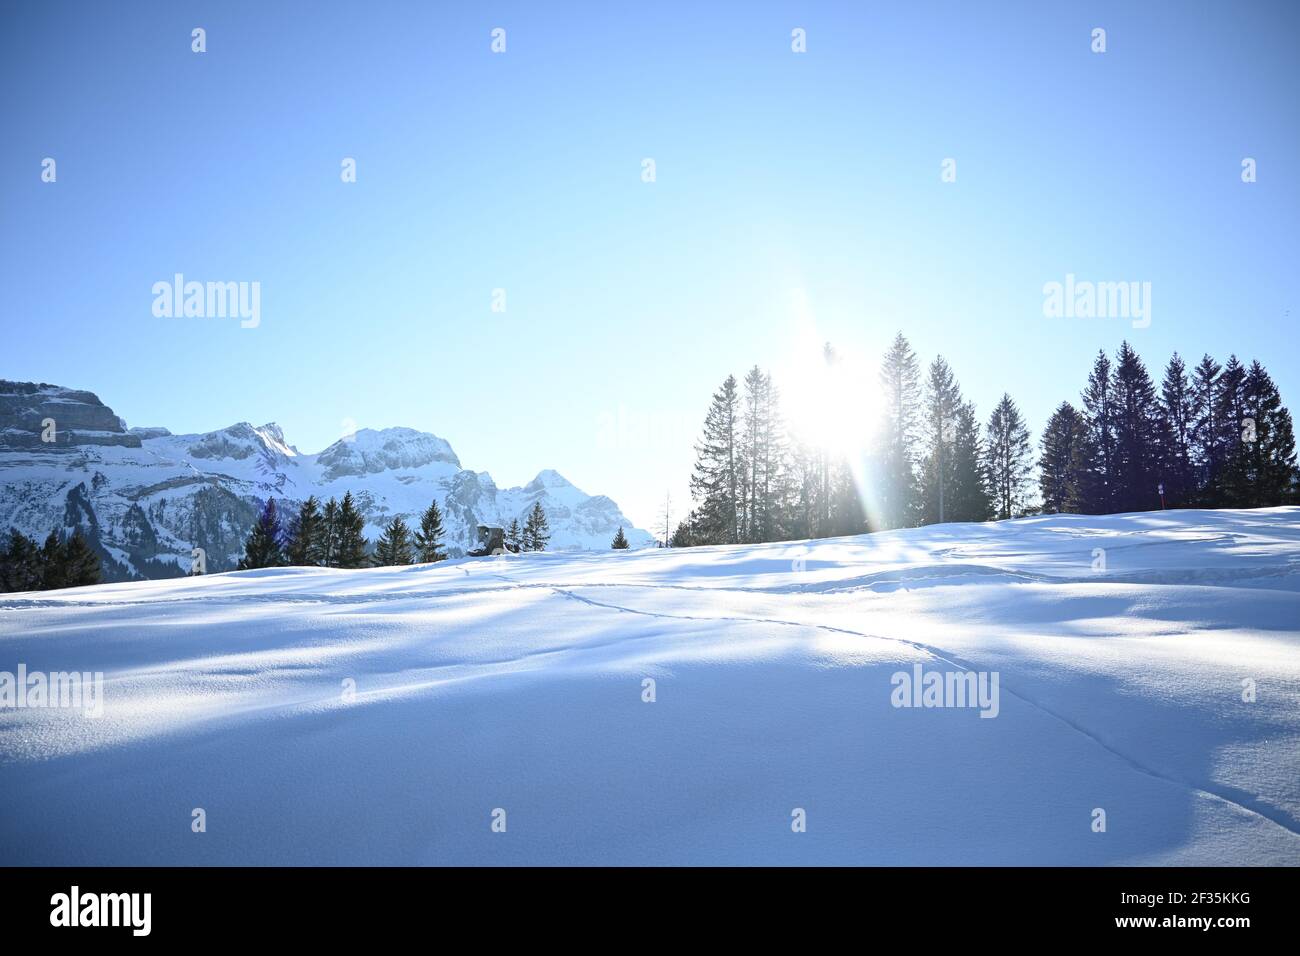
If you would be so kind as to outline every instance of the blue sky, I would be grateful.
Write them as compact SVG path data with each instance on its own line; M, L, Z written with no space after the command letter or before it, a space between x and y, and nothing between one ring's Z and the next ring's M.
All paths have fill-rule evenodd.
M339 437L348 419L365 428L407 424L448 438L466 465L515 485L552 466L586 490L613 496L642 527L652 523L667 490L682 509L696 430L718 381L755 363L782 371L814 339L829 339L865 370L902 328L925 363L942 351L983 417L1004 390L1023 406L1036 436L1052 406L1076 398L1092 355L1129 337L1157 376L1172 351L1263 358L1292 405L1300 388L1295 285L1300 215L1300 60L1294 54L1298 3L1161 3L327 4L8 4L0 15L0 274L4 347L0 376L91 388L130 423L190 432L274 419L301 450L314 453ZM193 280L261 282L261 322L154 317L152 285L178 272ZM1044 318L1042 285L1070 274L1089 280L1151 282L1151 320ZM192 28L207 29L207 53L190 52ZM1107 29L1107 53L1090 52L1092 28ZM807 53L790 52L792 28L807 30ZM340 181L342 158L356 158L357 183ZM1257 160L1258 182L1241 182L1242 158ZM506 53L490 52L492 28L506 29ZM41 182L43 158L56 158L57 183ZM957 160L957 182L940 182L941 161ZM641 181L645 157L656 160L656 182ZM506 312L490 310L496 288L506 290Z

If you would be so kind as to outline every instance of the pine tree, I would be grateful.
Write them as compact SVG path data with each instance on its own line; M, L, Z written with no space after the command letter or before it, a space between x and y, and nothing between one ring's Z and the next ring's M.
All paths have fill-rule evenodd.
M309 496L301 505L297 514L290 520L285 550L287 563L292 566L309 566L316 563L316 557L321 549L321 541L324 531L324 518L319 509L319 503L315 496Z
M885 529L913 526L919 516L919 489L916 474L918 420L921 398L918 361L900 330L885 356L880 376L884 401L884 417L878 493L880 498L879 525Z
M1086 465L1093 477L1090 496L1081 509L1086 513L1099 514L1111 513L1114 509L1115 491L1114 457L1115 453L1114 426L1115 415L1112 406L1111 362L1103 350L1098 352L1086 388L1082 394L1082 403L1088 431L1088 446L1094 458Z
M620 550L629 549L629 543L624 533L622 526L620 526L612 542L611 549Z
M962 401L959 387L947 362L940 356L934 359L929 368L923 405L921 411L925 448L921 474L921 523L926 524L948 521L948 514L955 477L955 456L957 413Z
M1050 417L1041 439L1040 476L1039 487L1045 513L1074 513L1086 506L1089 499L1091 474L1088 469L1092 457L1087 447L1088 437L1088 425L1085 417L1068 402L1062 402Z
M367 563L367 552L368 542L364 535L364 518L357 509L349 490L344 496L339 506L336 522L337 526L337 548L335 559L337 567L348 569L365 567Z
M310 556L310 563L325 567L338 567L337 559L339 547L339 507L337 502L332 496L326 504L322 512L319 533Z
M987 427L988 438L986 452L994 495L995 518L1002 519L1016 517L1024 512L1026 489L1031 468L1030 436L1017 407L1008 394L1004 394L990 417Z
M267 500L258 519L248 537L245 546L245 554L238 564L238 570L256 569L283 566L285 562L283 546L283 531L274 498Z
M93 551L79 527L76 527L65 545L65 573L66 587L76 587L97 584L102 581L102 562L100 556Z
M993 506L989 474L974 403L964 402L956 408L954 441L952 451L952 491L946 498L946 521L978 522L987 521L992 516Z
M1219 412L1218 389L1222 367L1206 353L1194 371L1191 388L1193 413L1192 438L1192 457L1197 476L1196 483L1198 487L1197 500L1202 506L1212 506L1220 501L1223 457L1223 429L1218 417Z
M1159 449L1159 473L1165 489L1165 500L1171 507L1188 506L1193 503L1196 496L1195 473L1192 456L1193 438L1196 414L1194 394L1183 360L1175 352L1166 367L1162 383L1157 412L1157 437Z
M508 550L517 553L525 550L525 544L524 535L517 517L513 517L511 522L505 533L505 540Z
M697 459L690 483L698 517L694 535L699 541L710 543L739 543L740 493L741 482L738 449L738 397L735 377L729 375L713 398L705 420L702 437L696 447Z
M535 503L527 519L524 532L525 551L544 551L549 541L549 522L539 501Z
M7 592L20 592L40 590L42 582L41 550L34 540L21 533L17 529L11 528L9 537L0 556L0 590Z
M441 547L444 530L441 513L435 498L421 516L420 528L414 533L414 550L416 563L429 563L445 560L447 556Z
M1112 381L1111 407L1114 417L1113 506L1121 511L1141 511L1159 507L1158 487L1160 480L1156 464L1157 437L1157 406L1154 387L1143 362L1125 340L1118 351Z
M1248 457L1242 447L1248 432L1246 421L1248 417L1246 406L1246 370L1234 354L1229 357L1221 372L1217 391L1216 412L1221 443L1222 464L1216 504L1228 507L1244 507L1251 497L1250 480L1248 473Z
M1255 360L1247 370L1243 382L1243 432L1236 459L1230 463L1229 472L1237 481L1239 507L1268 507L1290 502L1296 479L1296 454L1292 420L1289 411L1282 405L1279 391L1262 364Z
M394 566L411 564L413 557L411 533L402 516L396 514L386 526L376 545L371 562L376 566Z
M59 534L55 531L51 531L45 541L40 553L41 585L42 590L60 589L67 586L66 550Z

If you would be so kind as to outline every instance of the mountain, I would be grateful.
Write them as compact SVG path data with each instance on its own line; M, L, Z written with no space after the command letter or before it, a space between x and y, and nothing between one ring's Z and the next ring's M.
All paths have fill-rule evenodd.
M106 580L172 577L188 572L193 548L204 549L208 571L232 570L242 553L244 540L266 498L293 509L313 493L323 501L351 491L367 521L366 534L373 542L393 515L403 515L412 526L434 498L445 513L447 551L455 558L474 544L474 526L483 523L507 525L540 502L551 524L553 550L606 549L620 525L636 547L651 543L651 533L635 528L611 498L586 494L550 468L522 487L499 489L488 473L465 469L449 443L436 435L402 427L360 430L312 456L299 453L275 423L256 426L243 422L210 433L177 435L162 427L131 428L93 393L54 385L0 381L0 531L11 526L41 541L53 528L79 526L104 559Z

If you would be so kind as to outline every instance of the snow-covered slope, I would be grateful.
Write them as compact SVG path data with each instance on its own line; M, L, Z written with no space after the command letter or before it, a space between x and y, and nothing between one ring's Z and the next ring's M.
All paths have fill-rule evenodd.
M0 864L390 863L1300 864L1300 508L1251 512L1170 512L1108 517L1055 516L984 525L954 525L809 543L596 554L543 554L353 572L286 569L0 597L0 671L104 671L104 715L45 709L0 710ZM998 674L996 717L968 707L894 707L898 675L929 672ZM204 810L207 832L192 832L195 809ZM506 832L492 830L496 810L505 811Z
M300 455L274 423L256 427L243 422L212 433L177 435L158 427L130 429L92 394L49 385L0 381L0 532L13 526L41 541L53 528L79 526L107 559L108 579L172 576L190 569L192 548L203 548L209 570L234 569L261 503L271 496L293 508L311 493L323 499L351 490L367 520L366 534L374 541L392 516L402 514L412 525L435 498L446 514L448 552L457 556L473 544L476 524L520 522L539 500L551 521L551 549L607 549L618 527L623 525L634 548L652 542L650 533L636 528L609 497L586 495L553 470L544 470L526 486L499 490L488 474L464 469L447 440L408 428L363 429L314 455ZM41 423L54 421L52 433Z

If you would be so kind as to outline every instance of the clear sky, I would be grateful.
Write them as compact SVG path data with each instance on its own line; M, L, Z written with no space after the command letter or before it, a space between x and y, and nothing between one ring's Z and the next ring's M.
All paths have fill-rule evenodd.
M983 418L1005 389L1021 404L1037 437L1052 406L1078 397L1092 354L1129 338L1157 376L1171 352L1263 358L1293 409L1300 401L1296 284L1300 249L1300 4L1288 2L1057 3L1017 3L6 3L0 15L0 376L90 388L133 425L162 424L178 432L276 420L302 452L320 451L355 421L360 427L413 426L449 439L465 464L514 485L551 466L588 491L613 496L640 526L652 525L667 490L681 513L697 427L719 380L754 363L783 370L825 338L865 369L902 328L925 363L942 351ZM154 317L152 286L179 271L189 280L261 283L260 326L246 329L236 320ZM1151 282L1151 321L1044 317L1044 282L1084 280ZM192 28L207 30L207 53L191 52ZM806 29L807 53L791 52L791 29ZM1256 159L1258 182L1241 182L1242 158ZM1093 27L1106 29L1106 53L1091 52ZM341 182L343 158L356 159L357 182ZM494 27L506 29L506 53L490 51ZM41 182L44 158L57 160L57 182ZM944 159L956 159L956 182L940 180ZM656 182L642 182L643 158L655 160ZM505 289L506 311L492 311L493 289Z

